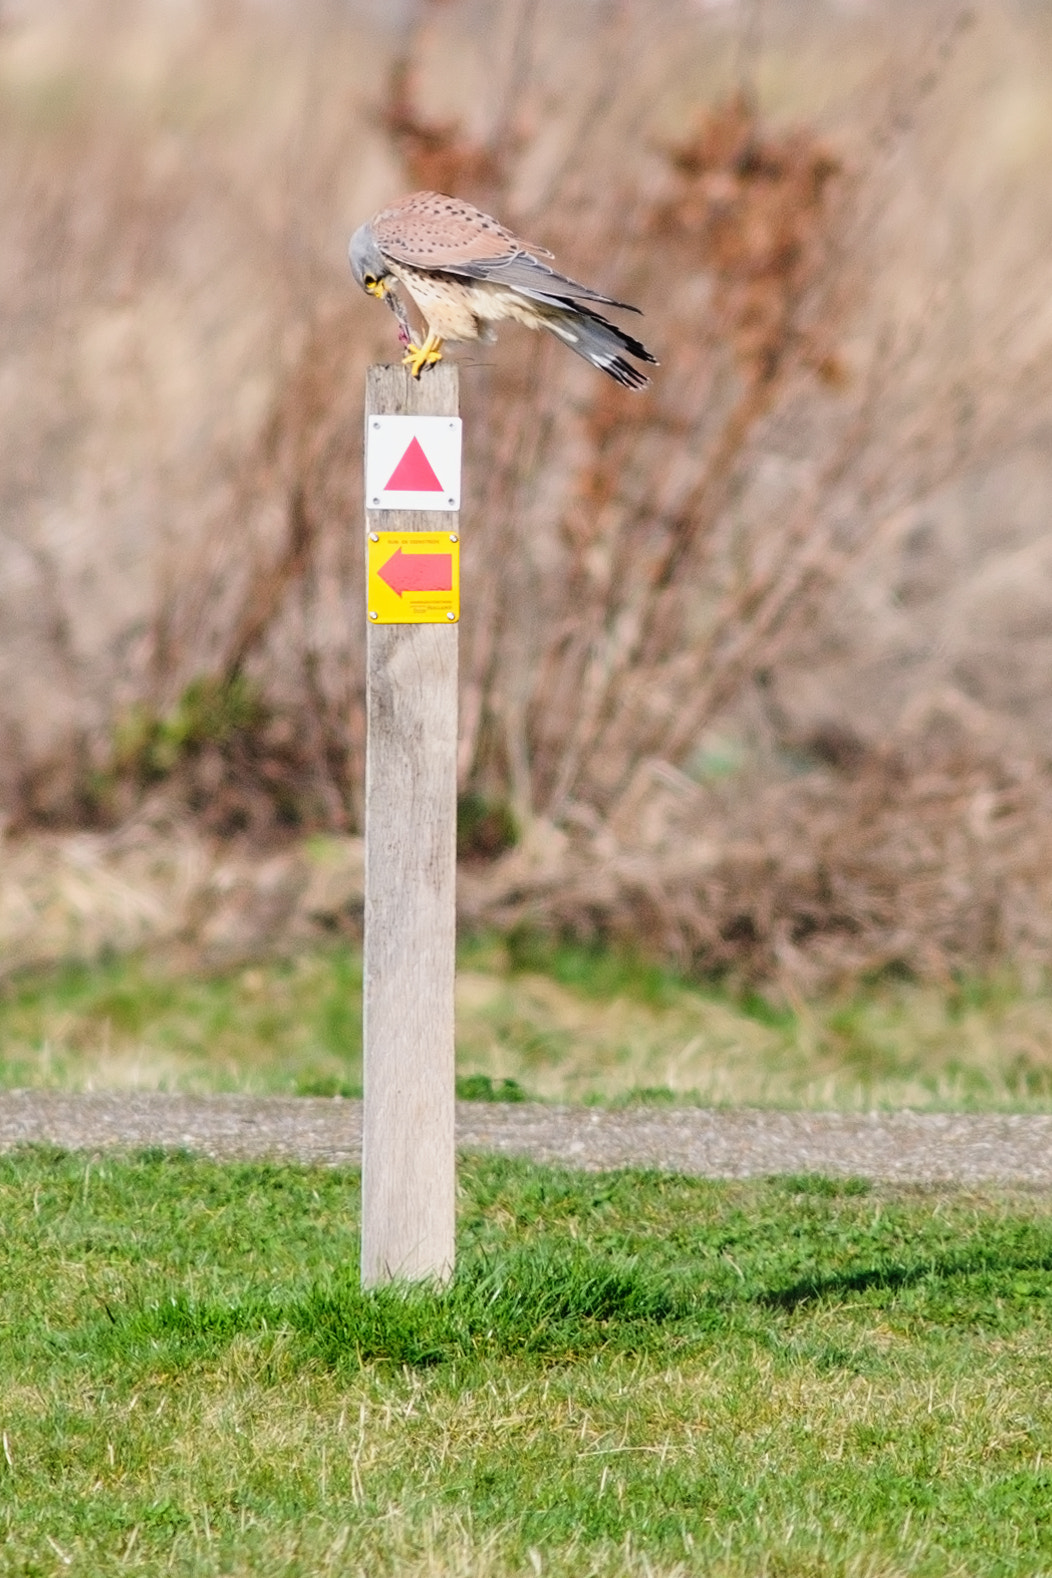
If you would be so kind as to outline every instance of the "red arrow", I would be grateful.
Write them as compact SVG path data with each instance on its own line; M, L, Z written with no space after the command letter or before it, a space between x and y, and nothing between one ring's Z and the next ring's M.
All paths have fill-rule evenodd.
M414 436L400 459L387 483L384 491L443 492L443 486L433 469L418 439Z
M396 551L379 569L377 573L400 598L406 591L452 591L452 554L406 553L399 547Z

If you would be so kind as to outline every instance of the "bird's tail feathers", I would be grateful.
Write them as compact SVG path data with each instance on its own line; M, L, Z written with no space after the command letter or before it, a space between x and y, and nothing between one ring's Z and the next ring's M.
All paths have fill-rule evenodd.
M554 311L545 317L545 326L573 351L626 387L640 390L651 382L646 375L624 358L622 351L651 365L657 365L656 359L641 342L598 315L578 305L571 310Z

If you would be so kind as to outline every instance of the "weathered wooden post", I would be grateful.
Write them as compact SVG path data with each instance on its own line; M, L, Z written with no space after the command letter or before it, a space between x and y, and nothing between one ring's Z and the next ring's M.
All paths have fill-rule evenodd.
M443 361L416 380L401 366L373 366L368 373L366 401L367 654L367 732L365 809L364 1092L361 1277L364 1286L395 1279L447 1279L453 1271L455 1226L454 1025L457 686L459 595L460 430L457 367Z

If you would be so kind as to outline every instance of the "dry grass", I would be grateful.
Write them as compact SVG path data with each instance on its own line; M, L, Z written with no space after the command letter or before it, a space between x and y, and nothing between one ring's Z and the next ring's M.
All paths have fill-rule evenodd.
M685 966L780 981L789 993L899 963L935 978L1004 958L1048 964L1048 774L1034 740L1049 708L1042 676L1052 640L1042 535L1049 497L1038 445L1049 414L1046 197L1045 22L981 6L966 27L959 7L803 18L790 4L726 10L627 3L595 18L543 3L424 5L404 27L318 5L211 16L99 4L61 18L26 15L0 36L5 379L0 560L0 798L12 823L123 821L156 775L173 769L198 830L272 838L288 826L358 829L363 745L361 596L359 423L364 366L393 352L390 321L352 290L341 259L346 231L393 192L419 183L459 189L556 250L572 271L642 304L662 366L651 393L634 401L549 345L515 335L465 368L469 457L460 761L463 790L513 811L527 834L518 852L464 882L467 914L638 939ZM255 697L253 720L180 735L188 686L201 678Z
M1048 989L1026 989L1009 977L950 988L901 979L776 1009L765 999L685 983L635 959L515 935L508 941L476 938L461 945L456 1004L458 1089L464 1097L598 1102L647 1101L858 1111L878 1109L1048 1111L1052 1102L1052 1021ZM361 1091L361 971L358 950L320 941L351 916L337 905L322 906L315 862L305 858L299 868L289 861L299 898L288 915L270 915L276 932L250 950L278 956L246 963L243 954L212 951L209 971L173 972L171 940L159 932L152 951L131 959L107 958L100 931L106 903L93 904L95 956L7 980L0 998L0 1086L75 1090L124 1089L354 1096ZM246 863L238 902L252 910L251 865Z
M9 840L0 847L0 978L141 951L164 955L168 966L206 972L335 935L360 937L363 894L363 848L361 839L315 837L261 856L251 844L225 845L205 838L190 817L174 812L167 797L152 797L137 816L113 831L52 834Z
M718 993L678 988L656 1003L616 989L600 999L541 973L484 972L467 968L458 977L458 1070L465 1076L477 1071L550 1100L686 1102L710 1106L849 1111L896 1110L1047 1110L1052 1096L1052 1037L1049 1030L1047 993L1027 994L1007 982L969 996L899 982L845 999L814 1001L795 1012L771 1013L761 1004L731 1000Z

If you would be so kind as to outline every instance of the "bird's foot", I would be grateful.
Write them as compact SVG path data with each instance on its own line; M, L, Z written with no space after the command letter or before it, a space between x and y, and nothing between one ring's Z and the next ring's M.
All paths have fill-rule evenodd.
M403 362L409 369L413 377L418 379L424 367L435 364L442 359L441 347L442 341L438 337L429 334L423 345L418 347L411 342L407 347Z

